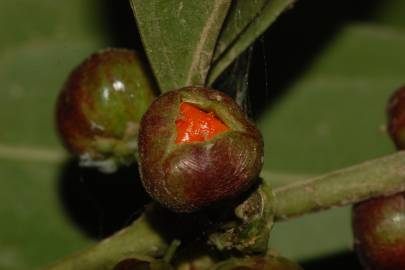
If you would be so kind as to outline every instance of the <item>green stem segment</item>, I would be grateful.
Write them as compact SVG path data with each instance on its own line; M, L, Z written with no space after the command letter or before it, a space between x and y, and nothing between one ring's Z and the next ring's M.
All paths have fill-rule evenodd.
M285 220L293 217L334 207L342 206L362 201L373 197L388 196L400 192L405 191L405 152L399 152L394 154L363 163L308 180L298 182L285 186L273 190L275 198L275 220Z
M405 191L405 152L400 152L318 177L277 188L273 192L275 199L275 204L274 208L276 221L284 220L308 213L358 202L374 197L386 196ZM167 249L167 243L160 232L156 229L156 221L148 217L155 209L151 209L130 226L86 251L67 258L49 267L45 270L81 270L110 269L121 260L130 257L141 258L162 257Z
M166 252L166 253L163 258L163 261L166 263L170 263L172 260L177 250L181 243L179 240L175 239L176 240L173 240Z
M134 258L147 261L151 261L156 257L160 257L164 255L168 246L161 233L159 233L155 226L156 219L150 217L148 210L147 213L141 216L138 220L128 227L122 230L110 237L100 242L94 246L80 253L73 255L51 265L43 270L95 270L104 269L108 270L113 269L116 264L125 259L130 258ZM150 208L151 212L154 210Z

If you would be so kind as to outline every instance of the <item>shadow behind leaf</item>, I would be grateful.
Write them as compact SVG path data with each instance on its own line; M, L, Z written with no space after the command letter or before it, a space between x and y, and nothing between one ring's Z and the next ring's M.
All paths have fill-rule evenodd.
M379 0L366 0L352 1L348 0L332 1L316 0L312 1L296 1L292 9L286 11L263 35L254 45L252 60L250 67L249 85L250 91L249 99L251 106L253 118L259 118L264 109L276 103L305 72L321 53L323 49L327 47L341 28L354 21L361 21L366 22L372 20L373 15L383 1Z
M58 188L60 199L67 216L71 219L73 223L87 235L92 238L98 239L106 237L110 235L129 224L134 220L142 213L144 205L150 200L143 188L139 176L137 166L124 167L113 174L103 174L92 168L80 168L77 164L77 160L71 160L65 164L60 176Z

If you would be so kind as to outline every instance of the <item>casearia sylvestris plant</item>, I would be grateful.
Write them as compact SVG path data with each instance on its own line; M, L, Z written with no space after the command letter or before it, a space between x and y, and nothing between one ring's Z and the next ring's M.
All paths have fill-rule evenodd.
M81 165L97 167L106 172L112 172L118 167L138 161L143 182L146 189L157 202L147 208L144 214L130 226L107 240L86 251L55 264L47 269L119 269L129 264L133 269L169 269L173 267L183 269L253 269L300 269L292 263L284 263L285 268L278 268L272 262L282 260L269 254L267 245L273 223L312 212L362 201L372 197L392 195L405 189L405 175L401 167L405 159L402 153L397 154L361 164L329 174L272 190L269 185L271 179L260 180L258 176L261 170L263 146L261 135L242 113L237 111L229 98L220 93L210 95L205 93L213 91L205 87L183 85L154 101L157 91L141 66L145 65L136 60L132 64L132 77L124 76L128 80L118 79L111 74L129 71L131 63L118 62L118 70L106 68L95 72L95 85L83 91L83 95L60 94L59 128L66 144L70 150L80 157ZM223 254L219 256L202 248L203 257L184 255L184 250L191 250L187 232L179 233L166 224L173 223L182 228L196 226L201 223L213 223L206 227L202 239ZM72 75L65 88L79 89L81 85L87 85L86 76ZM176 212L197 212L187 217L169 214L159 206L167 207ZM175 256L170 256L172 243L180 238L183 244L175 249ZM198 112L187 115L182 108L185 103ZM221 5L213 5L213 10L224 17L217 7L228 7L225 0ZM207 80L200 74L189 73L189 78L200 78L202 83ZM69 113L79 117L85 124L76 120L69 122ZM103 64L82 68L82 73L94 69ZM101 89L97 81L100 77L105 84ZM178 138L203 138L196 141ZM199 63L195 62L193 66L197 73ZM79 140L81 147L75 147L75 140ZM65 137L66 130L71 131L70 137ZM141 122L148 107L153 103L145 117ZM78 129L65 128L64 124ZM137 1L132 1L136 11ZM230 178L227 169L233 173Z

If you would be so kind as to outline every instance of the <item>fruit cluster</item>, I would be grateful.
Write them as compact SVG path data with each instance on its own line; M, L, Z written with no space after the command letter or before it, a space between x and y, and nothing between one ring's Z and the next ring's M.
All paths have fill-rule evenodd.
M56 115L58 129L65 146L79 159L82 166L92 166L109 173L113 172L120 166L137 162L143 186L150 196L162 206L178 213L188 213L207 208L213 205L232 203L242 194L248 192L258 181L263 162L263 140L260 132L249 120L233 99L219 91L202 87L191 86L171 91L157 97L156 89L146 66L139 55L132 51L121 49L108 49L93 54L76 68L69 76L58 98ZM158 261L151 264L135 260L128 260L117 266L117 269L126 269L127 265L132 269L170 269L170 264L162 264ZM224 264L219 269L235 269L228 266L242 263L246 269L255 264L267 265L266 260L252 259Z
M151 197L161 205L177 213L190 213L240 197L256 184L263 164L263 141L261 133L247 118L245 114L233 100L222 92L202 87L191 86L171 91L157 97L157 91L146 64L137 53L122 49L108 49L91 55L71 73L59 96L57 106L57 126L65 146L80 159L80 165L97 167L104 172L113 172L117 167L137 162L143 185ZM405 270L405 200L403 193L389 197L372 199L353 206L353 229L356 250L364 267L373 270ZM399 151L405 149L405 86L397 91L390 100L388 108L389 132ZM216 264L215 269L302 269L297 265L279 258L265 257L261 249L262 256L235 258ZM171 263L159 260L145 261L127 258L113 269L172 269ZM259 237L257 223L270 230L271 226L254 216L245 237ZM226 232L233 237L237 237L237 230L233 227ZM255 212L260 206L248 206L247 212ZM264 235L265 245L266 251L268 238Z
M120 165L132 162L137 157L143 184L146 190L152 197L163 205L177 212L191 212L220 201L236 197L253 185L256 181L262 166L263 156L263 142L260 132L246 117L239 107L232 99L221 92L201 87L189 87L172 91L155 99L153 85L148 78L146 69L137 55L127 50L109 49L92 55L74 70L68 79L59 97L57 109L57 119L60 134L68 149L79 156L84 165L97 166L105 171L113 169Z

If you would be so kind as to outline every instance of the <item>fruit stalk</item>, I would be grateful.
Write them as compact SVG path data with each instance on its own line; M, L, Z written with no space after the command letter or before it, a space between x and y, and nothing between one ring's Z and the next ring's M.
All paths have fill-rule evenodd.
M300 181L295 183L274 189L275 203L274 209L275 213L275 220L285 220L290 218L308 213L359 202L373 197L388 196L405 190L405 152L401 152L366 162L304 181Z

